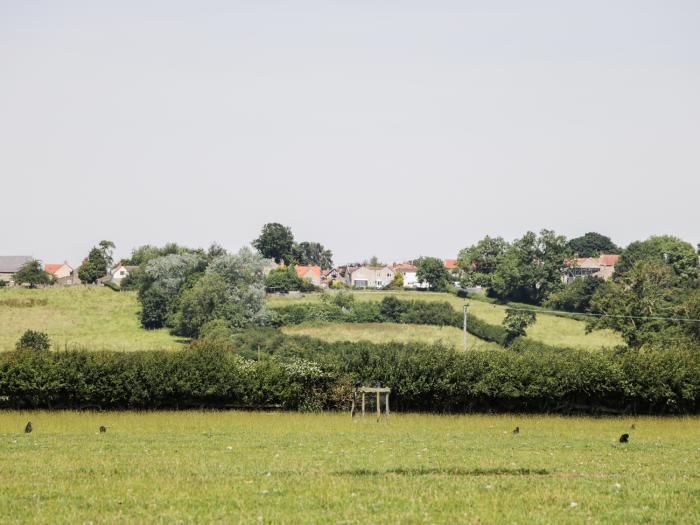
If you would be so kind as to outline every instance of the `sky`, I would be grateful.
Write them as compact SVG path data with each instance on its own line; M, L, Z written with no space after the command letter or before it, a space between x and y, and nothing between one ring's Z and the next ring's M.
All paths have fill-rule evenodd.
M214 241L233 251L250 243L267 221L290 225L298 241L319 241L333 251L336 264L375 256L388 263L427 255L448 258L488 234L512 240L530 230L551 229L570 237L597 230L622 245L657 234L674 234L694 244L700 242L700 2L690 1L397 1L118 1L0 1L0 255L32 255L45 261L77 264L101 238L115 241L117 256L127 256L135 246L170 242L204 248Z

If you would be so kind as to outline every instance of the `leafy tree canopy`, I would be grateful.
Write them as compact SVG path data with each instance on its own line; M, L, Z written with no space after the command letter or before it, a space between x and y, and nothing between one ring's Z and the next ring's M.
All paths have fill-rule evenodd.
M260 236L251 243L259 252L263 257L273 259L278 263L285 261L288 263L292 261L293 257L293 253L294 239L291 228L282 225L278 223L268 223L263 226Z
M461 250L458 256L458 264L463 273L463 277L462 282L463 286L477 286L490 287L492 275L496 270L503 256L509 248L509 244L501 237L491 237L487 236L476 244Z
M93 284L101 277L106 276L113 263L113 251L115 247L114 242L107 240L103 240L96 246L91 249L86 260L81 265L78 269L78 276L83 283Z
M20 285L28 285L33 288L37 286L51 284L53 280L52 276L43 270L40 260L32 259L23 264L21 268L13 275L13 281Z
M415 276L419 282L426 282L431 290L436 290L440 291L445 290L449 281L449 274L441 259L433 257L421 257L416 262L417 271Z
M305 241L300 243L294 243L292 250L292 257L295 263L299 265L315 265L320 267L325 270L333 268L332 256L332 252L319 243L315 242L309 242Z
M697 279L699 274L698 268L699 266L698 255L692 245L674 236L664 235L666 236L653 236L644 241L637 241L630 244L623 252L620 259L615 266L616 278L620 277L629 270L639 261L644 260L655 261L669 266L677 276L686 281L691 281Z
M616 254L620 252L620 248L608 237L595 232L588 232L582 236L569 240L568 244L572 252L579 257L596 257L602 254Z

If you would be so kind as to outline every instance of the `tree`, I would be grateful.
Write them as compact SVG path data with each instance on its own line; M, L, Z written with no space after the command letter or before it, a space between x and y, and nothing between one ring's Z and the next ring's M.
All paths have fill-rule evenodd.
M16 350L31 350L45 352L49 350L51 345L49 337L46 333L32 330L26 330L16 344Z
M418 282L426 282L431 290L442 291L446 289L449 279L449 274L441 259L433 257L421 257L416 262L417 271L416 275Z
M115 246L112 241L102 240L97 247L93 247L90 251L88 257L78 269L78 276L83 283L93 284L101 277L106 276L113 263L112 253Z
M517 337L524 336L526 335L526 330L528 327L536 322L536 316L534 312L519 310L508 308L503 323L504 327L508 333L507 344Z
M558 291L550 294L547 298L544 303L548 308L573 312L585 312L589 311L591 301L596 292L606 285L606 281L599 277L591 277L578 278Z
M293 265L286 267L282 267L272 270L265 279L265 286L268 291L273 292L281 292L298 291L306 288L306 283L297 273Z
M389 284L389 288L392 289L402 289L404 285L404 278L402 273L398 271L396 271L393 278L391 283Z
M53 282L52 276L43 270L41 262L35 259L32 259L23 264L17 272L13 276L13 281L20 285L28 285L32 288L42 285L47 285Z
M383 265L377 256L372 256L369 261L368 265L371 267L376 267L383 266Z
M591 311L605 315L590 319L587 324L588 330L609 328L620 333L628 345L638 347L661 337L671 338L669 330L673 325L659 317L673 317L677 311L679 298L684 295L678 285L680 281L669 265L653 260L638 260L629 270L596 293L591 301Z
M263 257L273 259L278 263L285 261L289 263L293 258L294 237L290 228L278 223L269 223L264 225L260 236L251 243L259 252Z
M514 241L499 259L496 269L492 274L490 293L499 299L521 301L533 304L540 304L551 293L558 290L562 285L561 279L565 261L571 257L571 252L566 243L565 237L556 235L552 230L542 230L539 235L529 231L520 239Z
M169 322L178 335L194 338L198 337L201 327L210 321L224 318L226 314L226 308L229 301L229 295L227 283L219 274L204 274L190 287L184 288L178 298L177 306Z
M501 259L508 249L510 245L501 237L492 238L487 236L476 244L461 250L458 256L458 264L463 273L462 286L477 286L490 287L492 275L496 270Z
M324 248L322 244L315 242L308 242L304 241L304 242L294 244L292 250L292 256L295 263L301 265L316 265L324 269L329 269L333 267L332 258L332 252Z
M572 252L579 257L596 257L602 254L616 254L620 252L620 248L608 237L595 232L588 232L582 236L569 240L568 245Z
M615 278L619 278L639 261L648 260L668 265L678 277L684 281L689 282L697 279L699 275L699 264L698 255L692 245L674 236L664 235L666 236L653 236L644 241L636 241L630 244L623 252L615 267Z

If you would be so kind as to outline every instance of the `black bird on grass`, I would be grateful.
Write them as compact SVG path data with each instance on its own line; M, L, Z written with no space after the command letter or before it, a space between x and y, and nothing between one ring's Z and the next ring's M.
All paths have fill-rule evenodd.
M31 433L33 429L31 421L29 421L25 427L24 432L27 433Z
M102 433L106 433L107 429L107 427L105 426L100 426L99 428L99 432Z
M362 382L360 381L356 381L353 383L353 387L355 388L359 388L362 384Z
M619 441L621 443L627 443L629 440L629 434L625 433L620 436Z
M519 434L520 431L519 426L516 426L514 430L512 431L513 435L515 435Z

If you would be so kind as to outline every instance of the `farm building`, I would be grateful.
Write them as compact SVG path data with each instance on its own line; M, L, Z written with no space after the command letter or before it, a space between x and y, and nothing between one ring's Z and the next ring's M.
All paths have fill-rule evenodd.
M121 284L122 281L132 272L138 268L138 266L124 265L120 260L110 271L111 280L117 284Z
M307 280L316 286L321 286L321 268L318 266L295 266L296 274L301 278Z
M77 277L77 273L74 268L64 261L64 263L55 263L57 264L50 263L44 265L44 270L48 273L53 276L57 284L70 285L81 283Z
M564 275L562 279L567 284L571 282L576 278L592 276L599 277L608 280L614 275L614 267L621 255L602 254L598 257L578 258L567 261L567 267Z
M13 282L13 274L17 272L24 264L32 260L32 256L0 256L0 280L11 283Z

